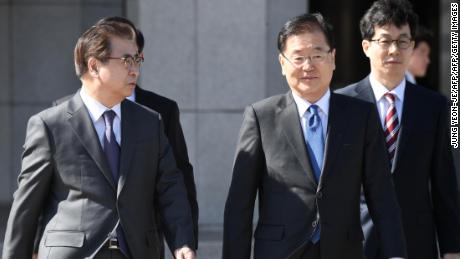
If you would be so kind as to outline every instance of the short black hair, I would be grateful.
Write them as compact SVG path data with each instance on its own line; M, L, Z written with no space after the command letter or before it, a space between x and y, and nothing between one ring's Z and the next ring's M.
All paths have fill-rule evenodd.
M106 17L101 19L96 23L98 24L102 24L110 22L117 22L126 24L130 26L136 33L136 44L138 48L139 53L143 51L144 46L145 42L143 34L139 29L135 27L135 26L131 21L126 18L117 16L113 16L109 17Z
M278 41L277 43L279 52L282 53L285 49L287 40L290 36L297 35L307 32L319 31L323 33L330 48L333 49L335 48L335 44L333 34L333 30L332 25L329 24L320 13L314 13L310 14L306 13L292 18L285 23L278 35Z
M418 16L413 10L412 5L409 1L405 0L379 0L374 2L370 8L366 12L362 18L360 22L360 27L362 39L372 39L375 33L374 27L377 26L394 25L399 28L407 24L409 25L411 36L414 36L417 28L418 20Z
M426 42L429 46L432 44L433 36L432 32L425 27L423 26L418 26L417 29L413 38L415 42L414 49L422 42Z

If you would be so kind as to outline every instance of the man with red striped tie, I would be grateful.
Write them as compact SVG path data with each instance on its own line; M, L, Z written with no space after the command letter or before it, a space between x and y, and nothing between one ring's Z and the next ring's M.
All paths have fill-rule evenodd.
M374 103L379 113L387 147L389 161L395 187L402 213L403 226L406 238L408 259L438 259L440 254L446 259L460 258L460 213L454 164L448 134L448 102L444 97L436 93L406 81L404 77L414 45L413 36L418 20L417 15L413 12L411 4L406 0L377 0L367 11L360 23L363 51L370 61L371 74L361 81L339 90L336 92ZM379 234L370 217L364 198L361 207L361 221L365 235L364 252L366 259L376 259L383 258L382 249L379 245Z

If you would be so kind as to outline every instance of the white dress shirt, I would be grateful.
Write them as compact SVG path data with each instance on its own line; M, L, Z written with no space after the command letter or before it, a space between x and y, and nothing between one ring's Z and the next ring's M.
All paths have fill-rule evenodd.
M104 148L104 141L103 141L105 129L105 124L103 116L102 116L105 111L109 110L113 110L116 115L113 122L113 129L117 143L121 146L121 105L120 103L116 105L111 108L106 107L102 104L93 98L88 95L85 90L85 87L83 86L80 91L80 95L84 104L88 111L101 144L102 148Z
M377 104L377 108L379 113L379 117L381 122L382 128L384 128L385 118L389 105L389 103L383 95L389 92L395 95L395 105L397 112L399 122L401 123L402 119L402 113L406 83L406 80L404 79L399 83L397 87L390 91L382 84L375 79L371 73L370 77L370 82L375 98Z
M326 93L315 103L319 108L318 111L320 119L321 119L323 135L324 139L326 139L327 130L328 122L328 117L330 98L331 94L329 88ZM310 114L308 108L313 104L311 103L292 92L292 94L298 110L302 128L304 133L305 134L307 125L307 119Z
M414 84L417 84L416 80L413 74L411 73L407 70L406 69L405 76L406 80Z
M133 102L135 102L136 94L135 95L135 90L133 90L131 95L125 98Z

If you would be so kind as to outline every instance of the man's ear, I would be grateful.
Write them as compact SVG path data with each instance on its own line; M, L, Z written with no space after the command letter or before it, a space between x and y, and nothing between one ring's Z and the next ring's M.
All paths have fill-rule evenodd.
M282 75L284 76L287 74L284 72L285 60L281 53L280 53L278 57L281 68Z
M336 50L335 47L331 52L331 56L333 65L333 69L334 71L336 67L335 60Z
M370 48L370 43L369 41L364 39L363 41L362 39L362 47L364 54L368 57L369 57L368 52L369 46Z
M91 56L88 60L87 65L89 74L93 77L97 77L98 75L99 66L99 62L96 58L92 57Z

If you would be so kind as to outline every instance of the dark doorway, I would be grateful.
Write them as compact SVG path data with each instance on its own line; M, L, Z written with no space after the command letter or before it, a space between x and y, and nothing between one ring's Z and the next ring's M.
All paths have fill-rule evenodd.
M368 58L364 55L361 46L361 37L359 29L359 22L364 13L371 5L375 1L369 0L337 1L333 0L320 0L322 1L310 0L310 12L319 12L323 14L334 27L335 37L337 49L336 60L336 68L332 84L332 88L339 88L351 83L358 81L368 75L370 71ZM439 66L439 1L417 1L413 0L412 3L415 11L419 16L420 24L429 29L433 34L433 40L431 43L431 52L430 56L431 62L428 69L426 77L422 79L417 79L418 84L436 90L439 88L439 74L438 70Z

